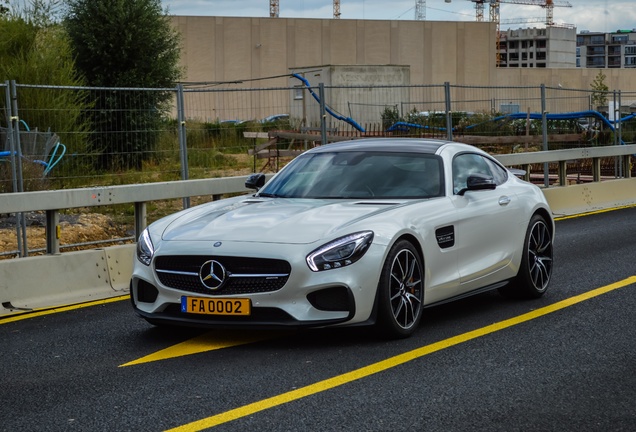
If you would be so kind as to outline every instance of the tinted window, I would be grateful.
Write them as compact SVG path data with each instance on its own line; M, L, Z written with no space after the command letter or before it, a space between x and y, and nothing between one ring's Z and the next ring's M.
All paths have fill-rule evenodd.
M440 196L443 190L441 159L433 155L410 153L372 152L350 152L311 153L300 156L291 163L274 179L262 189L260 195L272 195L280 197L326 198L426 198Z
M494 178L496 185L498 186L504 183L508 178L508 173L505 169L495 162L488 158L484 158L484 159L489 167L492 174Z
M452 166L453 176L453 193L457 194L461 190L466 188L467 178L471 175L477 173L493 177L498 186L507 180L507 173L492 161L478 154L465 153L456 156L453 160Z

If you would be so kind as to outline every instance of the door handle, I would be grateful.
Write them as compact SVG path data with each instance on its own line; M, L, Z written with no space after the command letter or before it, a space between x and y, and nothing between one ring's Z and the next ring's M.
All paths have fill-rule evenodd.
M501 196L498 202L500 206L504 206L508 205L511 201L511 199L507 196Z

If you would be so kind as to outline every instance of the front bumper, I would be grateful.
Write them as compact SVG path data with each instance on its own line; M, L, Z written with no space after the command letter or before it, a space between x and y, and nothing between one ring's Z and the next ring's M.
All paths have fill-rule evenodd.
M250 259L281 260L289 262L289 275L282 286L273 290L256 287L245 292L207 292L204 286L200 287L184 286L173 287L165 285L166 278L156 272L156 264L160 257L176 256L180 258L201 257L217 260L222 263L244 257L245 244L224 243L222 249L211 254L208 242L167 242L156 253L150 266L146 266L139 262L135 263L131 285L131 298L135 311L144 318L153 323L219 328L238 328L249 327L266 328L319 327L343 324L351 325L370 321L372 317L382 259L383 248L372 245L361 260L347 267L318 272L312 272L304 261L308 251L308 245L249 244ZM209 298L247 298L252 303L252 313L248 316L226 316L185 313L181 311L181 296L191 296Z

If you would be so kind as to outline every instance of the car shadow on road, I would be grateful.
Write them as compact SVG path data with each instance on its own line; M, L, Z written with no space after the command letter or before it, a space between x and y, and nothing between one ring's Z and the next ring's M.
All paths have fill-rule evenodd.
M460 300L424 309L424 313L418 329L409 339L388 339L380 335L373 326L268 330L250 329L211 329L176 326L153 326L143 322L137 335L144 343L159 347L182 343L193 339L202 344L235 346L248 344L254 349L258 350L260 344L264 347L275 347L289 349L303 349L374 346L390 344L401 346L421 345L423 343L430 343L490 324L495 320L501 318L502 314L509 315L510 308L521 313L527 311L530 306L526 302L508 299L494 291L484 293Z

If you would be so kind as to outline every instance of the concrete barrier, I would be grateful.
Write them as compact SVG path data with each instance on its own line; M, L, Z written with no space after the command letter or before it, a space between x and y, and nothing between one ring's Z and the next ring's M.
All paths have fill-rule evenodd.
M636 178L631 178L627 179L622 179L612 180L559 187L553 187L543 190L546 197L555 216L566 216L631 205L636 204Z
M0 316L20 313L27 311L108 298L126 294L128 290L134 256L135 245L123 245L101 249L73 252L55 255L38 256L0 261Z

